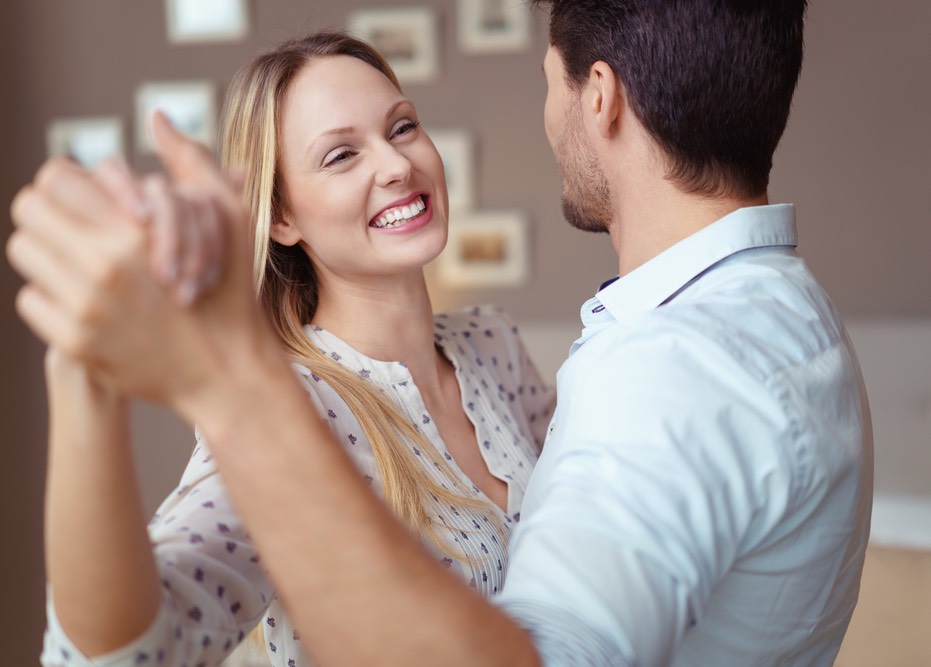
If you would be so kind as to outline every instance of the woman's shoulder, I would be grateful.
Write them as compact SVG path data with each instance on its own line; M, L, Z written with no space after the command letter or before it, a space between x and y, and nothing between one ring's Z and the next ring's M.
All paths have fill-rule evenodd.
M517 336L517 328L510 316L498 306L487 304L482 304L442 313L435 315L434 319L436 327L439 332L445 332L449 335L457 335L467 338L476 337L480 339L492 337L497 333L508 337Z

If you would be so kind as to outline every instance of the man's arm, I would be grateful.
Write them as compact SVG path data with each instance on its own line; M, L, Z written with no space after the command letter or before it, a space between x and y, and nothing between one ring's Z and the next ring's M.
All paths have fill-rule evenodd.
M500 665L510 667L538 664L529 636L496 607L466 586L426 553L416 538L397 522L365 484L349 459L308 405L306 396L276 346L259 347L258 355L243 357L224 381L186 399L181 411L196 418L211 448L230 495L247 525L291 618L302 633L302 643L317 662L328 665Z

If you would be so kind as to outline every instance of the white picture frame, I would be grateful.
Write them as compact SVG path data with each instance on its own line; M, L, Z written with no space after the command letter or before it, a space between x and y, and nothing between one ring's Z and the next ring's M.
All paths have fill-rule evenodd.
M115 116L101 116L99 117L78 117L54 119L47 128L47 148L49 157L66 156L88 168L92 168L103 159L110 157L125 158L123 119Z
M180 132L212 149L216 143L216 87L211 81L183 81L148 82L139 86L136 92L136 134L137 148L140 153L147 154L154 152L150 130L150 118L156 110L162 110Z
M525 284L529 276L528 228L526 217L520 211L483 211L479 212L461 212L450 217L448 245L437 259L437 276L445 286L455 288L490 288L517 287Z
M422 84L433 82L439 76L439 56L436 12L427 6L389 9L366 9L353 12L347 17L347 32L373 45L389 62L400 83Z
M459 47L462 52L470 54L480 54L518 52L529 50L531 43L531 15L527 0L458 0L457 11Z
M427 133L433 142L442 159L445 173L449 200L449 208L451 212L471 209L474 204L474 144L472 136L468 131L460 129L428 129Z
M247 35L250 29L249 14L247 0L165 0L168 41L173 44L181 44L240 41Z

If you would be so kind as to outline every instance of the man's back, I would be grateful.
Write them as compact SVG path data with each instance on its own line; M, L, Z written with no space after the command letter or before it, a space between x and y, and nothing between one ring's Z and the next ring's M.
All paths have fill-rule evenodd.
M542 609L558 602L600 638L590 660L619 665L619 657L640 665L831 665L855 604L869 526L872 468L869 418L857 362L835 311L795 251L793 210L786 205L738 210L603 290L582 309L587 328L557 377L559 403L552 430L526 498L505 591L506 605L513 599L532 628L543 629L552 619ZM532 583L554 567L545 591ZM555 575L557 563L569 563L570 576ZM669 646L670 627L682 641Z

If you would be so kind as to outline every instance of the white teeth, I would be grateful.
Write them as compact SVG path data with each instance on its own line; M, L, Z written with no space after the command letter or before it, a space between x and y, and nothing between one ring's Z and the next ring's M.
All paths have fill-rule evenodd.
M403 222L417 216L426 209L426 205L421 195L416 199L409 204L392 210L384 214L374 221L373 226L380 228L390 228L399 226Z

